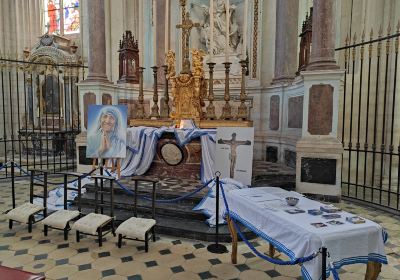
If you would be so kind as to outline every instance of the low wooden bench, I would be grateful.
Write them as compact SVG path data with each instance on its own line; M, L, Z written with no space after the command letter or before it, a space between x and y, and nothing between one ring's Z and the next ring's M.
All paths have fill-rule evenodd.
M45 277L41 275L35 274L29 272L16 269L3 266L0 265L0 277L1 279L14 280L43 280L46 278Z

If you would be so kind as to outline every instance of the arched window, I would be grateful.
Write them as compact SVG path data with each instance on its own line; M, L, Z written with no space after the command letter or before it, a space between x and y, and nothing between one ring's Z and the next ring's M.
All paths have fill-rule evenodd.
M79 0L44 0L44 31L50 34L54 34L65 35L70 34L79 33L80 29L79 16Z

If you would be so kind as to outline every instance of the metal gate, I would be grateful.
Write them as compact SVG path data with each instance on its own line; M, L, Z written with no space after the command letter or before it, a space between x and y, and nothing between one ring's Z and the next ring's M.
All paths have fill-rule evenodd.
M47 57L43 57L34 61L18 60L0 57L0 163L0 178L6 178L11 176L10 167L6 163L11 161L15 163L16 169L16 175L25 175L26 170L38 168L53 171L62 171L73 170L76 166L75 136L80 133L80 113L77 83L84 78L84 66L74 64L55 64Z
M372 30L366 41L364 33L361 37L346 38L346 46L337 49L339 59L346 70L340 104L341 108L339 126L341 133L341 139L344 149L342 171L342 192L345 197L351 198L372 203L393 211L398 214L400 195L399 191L400 157L400 99L399 95L400 89L398 66L399 36L399 25L392 35L389 27L385 37L381 28L374 40Z

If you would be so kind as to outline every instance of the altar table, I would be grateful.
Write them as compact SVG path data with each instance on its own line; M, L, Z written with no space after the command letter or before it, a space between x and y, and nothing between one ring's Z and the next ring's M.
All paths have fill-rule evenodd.
M301 194L284 190L279 188L266 187L235 190L226 193L231 218L243 224L280 251L284 253L291 259L309 256L316 252L322 247L326 247L330 256L327 260L327 264L331 263L336 270L342 266L357 263L367 263L367 274L365 279L376 279L380 271L381 264L388 264L384 250L384 242L387 236L385 232L381 226L365 218L366 223L358 224L347 223L345 218L355 215L344 211L338 212L342 217L334 220L344 223L339 225L333 225L325 223L333 219L325 219L321 215L315 216L306 213L310 209L319 209L322 203L305 198ZM322 261L321 254L316 258L301 265L301 269L304 279L320 279L322 272ZM236 264L237 244L237 236L231 220L228 220L232 236L232 262ZM299 197L299 202L295 207L286 205L285 197ZM303 209L305 213L290 214L284 211L291 209ZM328 226L317 228L310 224L321 222Z

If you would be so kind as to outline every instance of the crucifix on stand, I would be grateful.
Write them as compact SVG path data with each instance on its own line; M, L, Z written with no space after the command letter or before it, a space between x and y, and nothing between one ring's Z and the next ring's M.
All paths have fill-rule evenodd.
M184 74L189 74L190 72L189 50L189 40L191 29L194 27L200 27L200 23L193 23L193 21L189 18L189 14L186 10L186 0L180 0L180 4L182 9L182 23L176 25L176 28L181 28L182 30L182 52L183 56L182 65L182 69L181 73Z

